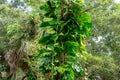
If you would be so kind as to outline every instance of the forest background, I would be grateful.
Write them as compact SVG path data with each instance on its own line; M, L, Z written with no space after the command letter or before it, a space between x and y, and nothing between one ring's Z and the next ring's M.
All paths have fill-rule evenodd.
M74 68L75 70L71 71L73 70L67 68L63 60L59 63L60 67L54 66L56 67L52 68L54 64L51 63L54 58L55 61L53 61L57 65L60 60L55 57L56 55L53 55L49 53L45 53L46 44L46 41L44 44L44 40L47 41L47 39L51 39L50 37L46 39L41 38L46 34L45 30L49 31L47 33L50 34L54 33L53 29L51 27L45 28L43 27L48 26L53 26L54 22L55 21L51 21L51 24L47 23L44 23L44 21L50 21L50 19L44 14L43 7L39 7L42 6L46 3L46 0L0 0L0 56L0 71L1 75L0 76L0 80L8 80L9 76L11 79L20 80L27 74L28 80L35 80L37 76L37 80L44 80L48 79L57 80L58 76L61 80L65 79L66 80L119 80L120 78L120 38L119 34L120 26L120 5L117 1L111 0L72 0L75 1L80 1L78 6L78 3L76 7L76 9L80 5L82 6L83 12L84 13L88 13L83 15L83 20L87 21L91 20L92 24L84 24L88 27L92 26L91 30L88 30L88 33L85 33L87 36L86 40L82 39L83 42L81 43L83 51L78 60L79 64L75 62L74 57L76 60L76 58L73 53L69 53L73 55L74 56L67 56L73 59L69 60L75 64ZM5 60L3 56L6 54L14 54L22 53L20 59L17 59L18 62L13 65L15 69L12 70L13 75L12 73L11 75L11 71L8 71L8 62L6 61ZM7 60L11 60L15 61L18 56L11 55ZM67 44L72 45L76 48L76 43L71 42L67 42L69 43L66 43L66 47L68 48ZM54 44L57 39L56 35L55 34L52 38ZM62 25L64 29L64 25L68 25L69 21L66 21L65 19L63 20L67 22ZM58 49L61 50L61 48L57 46L57 48L55 45L54 49ZM62 59L65 55L57 55L58 56ZM51 49L50 45L47 46L48 50L52 50ZM52 58L48 59L49 54ZM56 9L59 13L59 9L60 8ZM60 34L61 37L64 34ZM51 2L55 0L50 0ZM81 32L80 35L84 33ZM63 62L64 66L60 64L62 64ZM59 6L58 4L57 2L57 6ZM52 43L52 39L50 42ZM47 44L49 44L48 40ZM46 56L47 54L47 58L46 60ZM21 58L25 57L25 59ZM70 64L72 63L67 62ZM15 77L13 76L18 75ZM76 70L75 74L74 72ZM70 29L68 32L69 33ZM44 59L42 58L45 57Z

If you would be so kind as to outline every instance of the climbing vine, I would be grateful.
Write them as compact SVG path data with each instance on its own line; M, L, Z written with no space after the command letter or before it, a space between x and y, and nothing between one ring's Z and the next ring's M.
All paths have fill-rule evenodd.
M39 43L43 45L43 47L39 52L39 56L37 57L41 58L40 61L41 59L40 69L48 80L75 80L75 75L80 76L83 74L83 70L80 64L80 60L84 60L85 58L86 51L85 46L85 38L90 35L90 30L92 26L91 20L91 16L86 12L85 11L83 7L83 0L47 0L40 8L41 12L44 13L42 17L42 21L40 25L40 27L44 30L43 33L42 37L40 38Z

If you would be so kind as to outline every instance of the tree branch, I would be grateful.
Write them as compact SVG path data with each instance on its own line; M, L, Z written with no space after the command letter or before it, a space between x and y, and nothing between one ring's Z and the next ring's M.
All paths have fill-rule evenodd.
M80 15L82 15L82 14L91 10L95 8L99 7L99 3L98 5L87 9L81 12Z

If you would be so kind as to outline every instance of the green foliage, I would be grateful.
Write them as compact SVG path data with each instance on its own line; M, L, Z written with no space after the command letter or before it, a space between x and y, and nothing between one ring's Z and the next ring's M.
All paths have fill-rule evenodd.
M82 0L80 0L80 4L77 3L77 1L73 1L55 0L57 1L52 0L48 0L47 2L40 7L41 11L44 11L44 14L42 22L40 25L41 28L45 30L43 34L42 38L40 38L39 43L43 45L44 47L44 48L40 50L38 58L39 56L41 59L40 69L43 73L44 74L52 73L52 75L47 79L56 79L56 78L61 80L65 79L66 80L74 80L75 78L75 74L81 76L83 73L82 67L80 65L80 56L86 57L82 55L84 55L85 49L85 43L82 42L85 42L85 38L90 34L90 30L92 25L91 20L91 16L87 13L82 13L84 10L81 3Z
M21 42L25 42L25 48L26 52L28 52L30 56L36 54L39 48L39 54L30 61L29 62L36 72L39 66L40 72L37 72L37 77L41 78L44 74L48 80L52 79L71 80L86 80L90 79L91 80L98 79L98 77L102 79L111 80L118 80L120 73L119 74L120 68L120 49L119 51L120 45L120 38L119 34L120 26L120 18L119 13L120 5L115 4L113 0L58 0L15 0L11 3L7 5L2 4L7 0L0 0L0 42L0 55L4 55L5 51L9 48L20 48L23 43ZM92 36L89 38L87 38L87 49L89 53L94 54L92 55L86 54L86 40L85 38L90 35L90 31L93 22L94 26L92 29ZM28 79L31 80L36 77L33 72L28 72ZM34 12L30 13L27 12L25 13L22 11L23 9L25 12L28 7ZM5 64L0 67L0 72L5 71ZM39 28L32 28L39 25L40 22L40 30L36 30ZM40 39L38 45L38 37L42 35ZM40 34L38 35L33 31L37 31ZM17 9L19 8L24 8L21 10ZM91 14L92 16L92 24L91 21ZM40 58L37 60L36 59L36 57ZM88 8L86 10L83 8ZM108 55L103 53L108 53ZM42 71L43 75L40 73ZM36 9L40 8L40 10ZM86 13L89 12L90 14Z
M1 0L0 3L0 4L4 4L6 0Z
M90 13L90 14L94 15L91 17L93 17L92 19L94 26L91 32L92 36L87 39L87 48L88 52L92 54L97 56L98 57L101 55L99 54L103 54L104 57L104 54L102 53L108 53L111 59L112 58L113 58L115 63L114 64L119 66L120 64L119 59L120 61L120 48L119 50L120 46L120 42L119 44L120 40L119 31L120 27L119 22L120 19L119 12L120 7L119 4L114 3L114 0L104 0L102 3L102 0L98 0L96 3L95 0L91 0L89 3L88 0L86 0L86 3L87 5L92 4L97 5L95 4L100 3L97 7L91 10ZM105 76L111 76L115 78L120 78L118 75L115 74L119 73L120 69L120 68L116 68L117 70L117 71L114 69L115 68L108 70L112 72L109 72L107 70L107 66L105 70L104 69L102 66L100 73L103 70L107 72L110 74L107 74L106 72L107 75ZM109 64L113 63L113 62L107 60L104 62L108 63L106 62L108 61ZM119 80L117 79L112 79L115 80ZM112 73L113 74L111 74L109 73Z
M10 47L15 47L19 48L21 45L21 39L23 36L23 32L24 34L23 28L17 23L10 25L7 27L7 35L9 39L10 43L9 44Z
M86 64L88 71L88 78L91 79L98 79L98 77L97 77L98 75L101 79L112 80L118 80L118 74L117 69L118 71L118 65L116 65L114 59L113 61L113 57L112 59L108 54L104 54L104 53L100 56L94 56L90 55L88 56L87 65Z
M17 53L17 50L21 50L22 51L17 59L20 57L21 57L21 53L22 55L23 58L23 55L26 56L27 59L24 59L31 64L32 63L33 64L28 66L31 67L31 71L37 67L32 67L36 65L36 63L33 58L32 59L31 63L30 61L31 57L29 60L28 58L28 54L30 57L34 55L33 54L37 53L39 46L37 45L38 39L39 38L35 39L34 38L39 35L36 34L37 31L36 30L38 24L37 24L39 17L38 15L31 15L31 13L26 13L21 10L17 9L11 7L6 4L1 4L3 5L0 5L0 35L0 56L4 57L5 53L11 48L11 49L15 49ZM9 73L10 72L6 72L10 70L8 69L7 65L8 65L7 61L3 60L4 61L6 62L3 64L1 64L2 62L0 57L0 65L1 67L0 68L1 69L0 72L1 75L3 71L3 69L5 73L6 73L8 74L3 76L8 77ZM35 80L36 74L35 74L31 72L29 72L28 76L29 80ZM25 64L15 63L14 67L16 64L21 65L18 67ZM25 66L24 65L22 69L26 67L27 66ZM19 75L22 76L23 76L23 74ZM13 60L16 58L14 57L13 57L14 59ZM18 74L20 73L15 72ZM17 80L19 77L18 75ZM11 56L10 58L12 58ZM25 73L27 73L26 71ZM1 79L3 80L3 78ZM39 32L39 29L38 30ZM33 41L30 41L31 40ZM5 71L4 69L5 68Z
M36 76L34 72L30 71L29 71L27 75L28 79L29 80L36 80Z
M22 36L23 30L20 26L20 25L16 23L12 25L9 25L7 28L7 34L10 38L11 36L12 38L13 34L18 36L19 38L21 34Z
M11 26L15 24L15 23L18 24L15 22L19 22L19 21L21 17L24 13L19 10L14 10L14 9L9 7L8 5L2 4L0 6L0 11L1 9L0 14L0 42L1 40L0 45L0 51L1 49L0 54L4 54L4 53L9 46L8 43L9 45L9 40L10 40L7 35L7 28L10 24ZM16 34L15 32L14 35Z

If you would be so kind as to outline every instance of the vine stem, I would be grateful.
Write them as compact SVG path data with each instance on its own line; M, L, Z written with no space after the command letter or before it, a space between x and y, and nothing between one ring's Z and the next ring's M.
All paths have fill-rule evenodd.
M54 54L52 54L52 80L54 80L54 74L53 76L54 68ZM53 53L54 53L54 52L53 51Z

